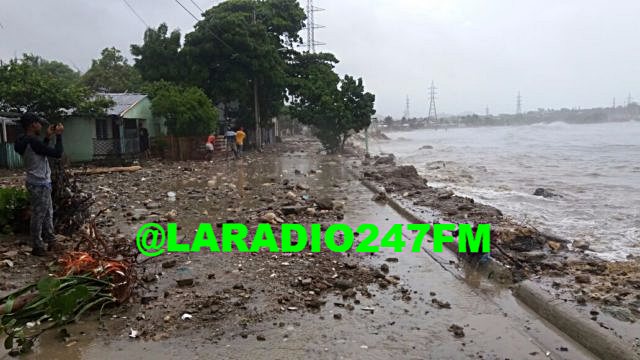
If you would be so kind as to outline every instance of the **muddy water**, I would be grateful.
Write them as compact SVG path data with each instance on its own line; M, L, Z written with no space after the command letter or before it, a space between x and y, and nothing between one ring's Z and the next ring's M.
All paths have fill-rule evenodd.
M231 322L221 341L213 344L209 335L218 329L193 328L191 335L155 342L142 342L117 333L107 336L109 324L122 323L124 319L109 319L101 337L93 337L99 324L89 323L68 327L76 343L62 343L53 332L44 337L36 352L26 358L70 359L166 359L170 358L291 359L307 358L316 359L425 359L492 358L531 359L586 359L590 355L531 314L513 300L508 291L485 281L482 275L471 270L459 269L448 262L455 259L449 254L405 253L384 252L373 256L364 255L361 260L379 266L389 257L398 257L398 263L389 263L390 273L401 277L402 282L397 289L390 288L384 291L372 286L372 299L361 298L352 312L333 304L345 302L340 298L328 298L327 305L318 313L285 313L274 322L257 323L250 331L265 335L266 341L257 341L255 335L244 339L238 336L239 331ZM354 180L349 180L341 158L310 158L299 153L274 159L272 163L237 167L243 174L238 176L236 185L241 187L240 181L262 184L271 177L278 177L285 171L290 174L297 168L306 174L310 169L321 170L318 174L302 179L316 190L322 187L336 198L346 200L345 223L355 226L364 223L377 224L383 233L394 224L407 223L389 207L371 202L371 193ZM451 324L463 325L466 336L458 340L447 330ZM438 309L431 304L432 292L438 300L449 302L452 309ZM238 200L242 209L258 205L248 197ZM401 300L400 286L410 289L411 301ZM332 185L337 181L348 184L338 193ZM406 233L408 249L411 245L412 234ZM195 217L184 228L191 226L200 220ZM343 315L341 320L333 319L336 313ZM234 211L227 211L224 215L238 214ZM203 213L202 207L193 211ZM562 346L569 351L558 351ZM176 185L167 182L167 188Z

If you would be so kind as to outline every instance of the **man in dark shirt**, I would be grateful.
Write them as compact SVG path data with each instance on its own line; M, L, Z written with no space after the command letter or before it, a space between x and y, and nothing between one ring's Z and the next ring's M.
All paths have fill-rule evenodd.
M143 155L145 159L149 159L150 155L149 133L142 122L140 122L139 127L139 138L140 150Z
M64 129L63 124L51 125L44 119L33 113L26 113L21 118L22 125L26 132L14 145L15 151L23 157L26 170L26 186L31 198L31 214L30 231L32 239L32 254L36 256L45 256L44 243L48 244L49 251L55 244L55 238L53 226L53 211L51 195L51 172L47 157L60 159L63 153L62 136ZM50 139L53 134L57 135L55 149L49 146ZM44 142L39 138L43 126L47 126Z

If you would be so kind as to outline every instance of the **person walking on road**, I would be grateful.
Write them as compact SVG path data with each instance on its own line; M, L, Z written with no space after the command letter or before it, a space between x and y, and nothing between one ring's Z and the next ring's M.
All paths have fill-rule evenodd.
M238 156L242 156L243 153L244 141L246 137L246 133L244 132L242 126L237 133L236 131L236 137L235 137L237 148Z
M227 144L227 153L233 153L234 158L238 158L236 143L236 132L231 129L229 129L225 134L225 136ZM227 158L228 160L228 155Z
M55 237L53 223L53 207L51 193L52 189L51 174L48 157L60 159L63 153L62 135L64 128L63 124L51 125L46 120L33 113L25 113L21 118L22 125L26 132L14 145L15 151L22 156L26 170L26 186L30 196L31 209L30 232L32 240L32 255L37 256L45 256L45 242L48 246L50 252L55 245ZM56 134L55 147L49 147L50 139ZM47 128L44 139L40 139L43 126Z

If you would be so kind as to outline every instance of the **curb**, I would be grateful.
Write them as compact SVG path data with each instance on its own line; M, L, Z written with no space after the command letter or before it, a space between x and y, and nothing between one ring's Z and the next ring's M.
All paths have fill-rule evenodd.
M528 279L512 287L512 293L514 297L523 303L535 313L550 323L555 327L598 357L603 359L640 360L640 356L625 342L588 320L575 309L563 303L559 302L550 294L543 289L537 284ZM398 201L386 196L386 203L402 216L416 223L427 223L411 211L402 206ZM507 278L512 279L510 270L504 265L496 261L488 263L488 270L504 275L508 274ZM375 184L363 178L352 169L349 170L359 179L362 184L374 193L380 193L380 188ZM458 253L457 243L445 243L444 245L452 252Z

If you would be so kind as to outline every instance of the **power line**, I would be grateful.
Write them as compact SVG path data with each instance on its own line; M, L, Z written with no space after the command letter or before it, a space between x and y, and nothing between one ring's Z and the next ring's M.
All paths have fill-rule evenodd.
M183 9L197 21L201 20L199 19L190 11L178 0L175 0L175 2L179 4Z
M123 0L123 1L133 14L144 24L146 28L149 28L149 26L145 20L139 15L135 9L131 6L127 0Z
M204 11L194 0L190 0L193 5L202 13L204 13Z
M238 53L229 45L217 35L212 31L209 28L209 30L214 37L224 45L227 47L236 54ZM173 0L177 3L190 15L197 21L201 20L197 17L190 11L178 0Z

